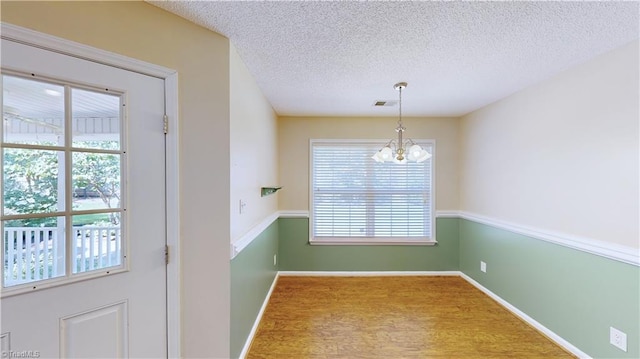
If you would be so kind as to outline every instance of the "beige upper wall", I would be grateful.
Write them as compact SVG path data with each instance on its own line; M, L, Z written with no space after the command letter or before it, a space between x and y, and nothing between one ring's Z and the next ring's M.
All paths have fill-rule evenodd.
M278 183L277 146L277 125L275 113L232 45L230 55L231 129L230 134L231 144L231 238L232 242L238 239L267 217L278 210L278 195L273 195L261 198L260 190L261 186L273 186ZM242 214L240 214L239 207L240 199L245 203Z
M228 357L230 337L230 270L229 255L230 223L229 198L230 194L229 55L229 40L223 37L146 3L140 2L17 2L1 1L1 21L31 29L177 70L179 75L180 147L180 203L182 271L182 354L186 357Z
M639 248L639 76L638 41L628 45L613 51L464 117L461 123L461 209L482 215L527 226Z
M397 136L395 130L397 118L362 118L280 117L278 121L278 134L280 177L280 183L284 188L278 192L280 210L309 210L309 139L381 139L381 146L388 140ZM436 210L454 210L458 208L458 178L459 120L454 118L403 118L407 136L416 139L436 139L435 171L436 177Z

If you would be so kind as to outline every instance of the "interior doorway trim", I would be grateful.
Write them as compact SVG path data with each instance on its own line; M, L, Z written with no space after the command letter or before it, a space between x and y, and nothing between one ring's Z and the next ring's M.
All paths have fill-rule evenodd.
M8 40L98 63L163 79L165 83L165 112L169 119L169 128L166 137L166 227L167 243L170 254L170 260L167 266L167 354L169 358L180 358L181 354L180 341L180 322L180 285L179 201L178 110L178 75L176 70L171 69L131 58L32 30L10 24L0 22L0 33L2 38Z

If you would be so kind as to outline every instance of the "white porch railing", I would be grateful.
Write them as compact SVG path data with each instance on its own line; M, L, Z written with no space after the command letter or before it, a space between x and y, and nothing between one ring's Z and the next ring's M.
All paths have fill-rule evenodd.
M4 229L4 283L5 287L61 276L65 274L65 252L64 229L55 227L9 227ZM72 234L73 241L72 254L72 273L78 273L108 267L121 265L121 231L119 227L83 226L73 227Z

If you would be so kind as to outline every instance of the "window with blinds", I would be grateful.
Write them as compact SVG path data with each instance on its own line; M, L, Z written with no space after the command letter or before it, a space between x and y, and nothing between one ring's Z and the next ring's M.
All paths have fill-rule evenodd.
M435 156L421 163L412 162L403 164L375 162L371 157L379 148L381 142L341 141L311 140L311 241L319 244L328 243L372 243L389 244L434 242L433 197L433 162ZM415 141L433 155L435 146L433 141Z

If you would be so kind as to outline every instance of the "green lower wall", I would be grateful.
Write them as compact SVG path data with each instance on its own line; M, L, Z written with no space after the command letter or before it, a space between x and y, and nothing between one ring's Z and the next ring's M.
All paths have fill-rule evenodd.
M308 244L308 218L279 218L231 261L231 353L233 358L238 357L257 317L258 313L278 270L293 271L461 271L529 316L594 358L640 358L640 267L634 266L464 219L437 218L437 246L321 246ZM628 349L626 353L609 344L609 329L610 325L627 333ZM480 272L480 261L487 262L487 273ZM273 254L278 254L279 266L273 266Z
M589 355L595 358L640 358L640 353L640 268L638 267L500 229L466 220L460 220L460 270L511 304ZM628 349L626 353L609 344L609 329L610 325L627 333ZM487 262L487 273L480 272L480 261Z
M279 245L280 261L280 270L285 271L455 271L459 270L458 259L458 219L444 218L437 219L436 226L436 237L438 244L434 246L396 246L380 245L376 246L364 245L309 245L309 218L281 218L278 220L280 237Z
M238 358L247 339L278 270L273 264L273 255L278 253L278 222L275 221L234 258L231 262L231 345L230 350L232 358Z

